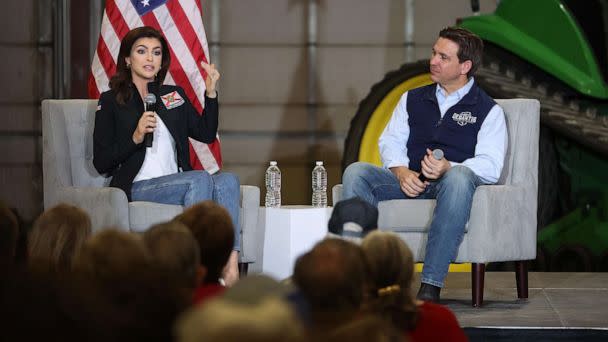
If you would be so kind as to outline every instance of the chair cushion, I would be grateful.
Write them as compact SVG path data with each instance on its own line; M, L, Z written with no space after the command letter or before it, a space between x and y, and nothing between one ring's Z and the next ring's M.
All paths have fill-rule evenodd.
M378 227L384 230L389 230L397 232L426 232L430 226L431 221L436 202L434 199L417 199L413 200L390 200L380 202L378 206L379 214Z
M129 210L130 230L136 232L142 232L146 230L152 225L168 221L183 212L183 207L179 205L172 205L141 201L129 202Z

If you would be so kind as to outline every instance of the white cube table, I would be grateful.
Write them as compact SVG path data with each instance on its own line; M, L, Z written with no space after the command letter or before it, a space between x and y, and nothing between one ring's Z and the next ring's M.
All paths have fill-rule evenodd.
M306 205L289 205L278 208L261 208L265 213L265 225L262 272L281 280L291 276L297 258L309 250L327 235L327 225L333 208L329 207L323 208L316 208Z

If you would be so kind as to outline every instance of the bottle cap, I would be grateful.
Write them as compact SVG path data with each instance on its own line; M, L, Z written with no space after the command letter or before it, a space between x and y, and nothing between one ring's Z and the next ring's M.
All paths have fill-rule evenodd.
M323 161L316 161L316 165L318 166L322 166L323 165Z
M272 166L276 166L277 165L277 161L270 161L270 165Z

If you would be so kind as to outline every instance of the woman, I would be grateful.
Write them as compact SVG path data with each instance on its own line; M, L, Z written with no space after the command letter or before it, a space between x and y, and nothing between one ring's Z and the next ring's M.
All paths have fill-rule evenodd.
M467 337L459 325L453 313L445 307L434 303L416 301L411 294L411 287L414 265L412 253L405 243L395 234L390 232L373 231L364 238L361 246L364 252L369 272L369 289L366 310L370 313L379 315L388 321L396 328L402 331L413 341L467 341Z
M205 171L192 171L189 156L188 137L207 143L215 141L218 125L218 105L216 85L220 75L215 66L201 62L201 67L207 72L204 116L197 113L181 87L162 85L170 64L170 54L166 40L159 32L150 27L141 27L132 30L123 38L117 60L117 71L110 81L110 90L101 94L95 119L94 140L94 165L98 173L112 175L111 186L123 189L130 201L148 201L189 206L204 200L213 200L228 209L235 228L234 247L224 273L224 279L229 286L238 279L238 255L240 236L238 230L239 200L240 194L238 177L229 173L219 173L212 176ZM149 90L158 89L156 96L157 112L147 111L143 101ZM146 134L153 135L152 147L146 147L144 141Z

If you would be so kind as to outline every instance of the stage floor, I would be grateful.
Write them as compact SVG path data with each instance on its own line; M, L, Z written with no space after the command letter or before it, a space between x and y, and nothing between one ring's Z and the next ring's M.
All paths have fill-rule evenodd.
M529 298L524 300L517 299L514 272L486 272L485 277L484 304L481 308L471 307L471 284L470 273L450 273L446 280L446 285L441 294L441 303L447 306L454 312L462 327L532 327L543 328L547 327L568 328L601 328L608 329L608 273L563 273L529 272ZM413 292L418 290L419 273L417 273Z

